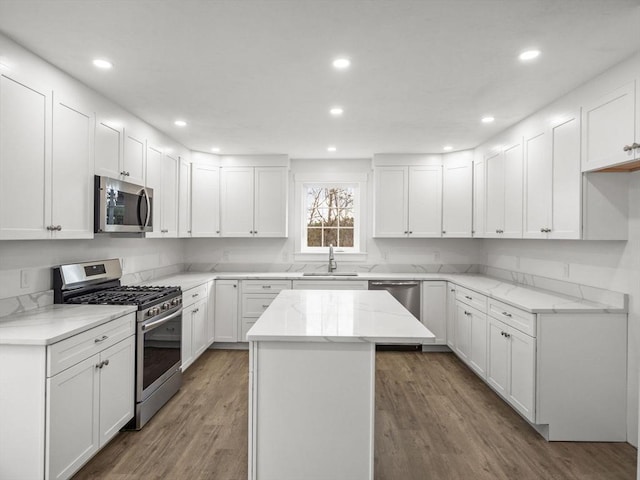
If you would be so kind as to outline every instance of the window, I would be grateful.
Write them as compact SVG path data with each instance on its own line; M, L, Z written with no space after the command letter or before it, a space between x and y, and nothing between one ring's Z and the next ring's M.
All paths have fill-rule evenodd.
M352 252L359 252L359 188L357 184L310 184L304 183L302 189L304 222L302 232L302 243L303 251L310 252L324 252L332 244L337 251Z

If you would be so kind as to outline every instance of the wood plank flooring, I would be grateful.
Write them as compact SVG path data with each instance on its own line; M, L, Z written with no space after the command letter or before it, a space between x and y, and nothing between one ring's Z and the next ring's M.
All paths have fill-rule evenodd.
M636 449L625 443L590 443L546 442L518 415L451 353L377 352L376 357L376 415L375 480L482 480L486 479L555 480L636 479ZM174 479L247 480L247 396L248 352L233 350L208 350L186 371L183 389L139 432L122 432L75 476L75 480L94 479Z

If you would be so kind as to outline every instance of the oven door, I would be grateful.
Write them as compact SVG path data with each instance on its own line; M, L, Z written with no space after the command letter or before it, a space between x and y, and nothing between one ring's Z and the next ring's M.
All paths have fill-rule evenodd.
M155 317L144 322L139 322L137 329L136 374L136 402L142 402L148 397L171 376L181 369L182 318L182 308L180 307L177 311L169 312L163 317Z
M102 176L95 176L95 206L94 229L95 233L108 232L131 232L135 233L153 231L152 219L153 197L153 189Z

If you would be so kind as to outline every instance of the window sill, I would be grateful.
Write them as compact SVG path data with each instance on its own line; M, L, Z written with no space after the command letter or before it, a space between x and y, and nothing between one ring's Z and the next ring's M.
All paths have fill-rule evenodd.
M328 260L328 253L319 253L297 252L293 254L295 263L302 262L324 262ZM336 261L345 262L365 262L367 259L367 252L353 253L346 253L336 252L334 254Z

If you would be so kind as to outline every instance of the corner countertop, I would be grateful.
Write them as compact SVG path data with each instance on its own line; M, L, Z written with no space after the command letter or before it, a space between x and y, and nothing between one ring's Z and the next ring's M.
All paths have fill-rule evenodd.
M250 280L276 280L339 281L396 280L435 281L447 281L500 301L530 313L627 313L628 309L626 302L615 305L595 302L580 298L517 284L480 274L428 273L360 273L356 276L304 276L302 272L184 272L184 273L153 279L145 284L172 284L181 286L185 290L215 279Z
M250 341L331 342L357 342L405 344L429 343L434 341L435 336L406 310L386 291L352 290L284 290L279 294L249 331L246 338Z
M0 345L39 345L44 346L52 344L120 317L137 310L136 306L106 305L82 305L54 304L26 312L6 317L0 319Z

